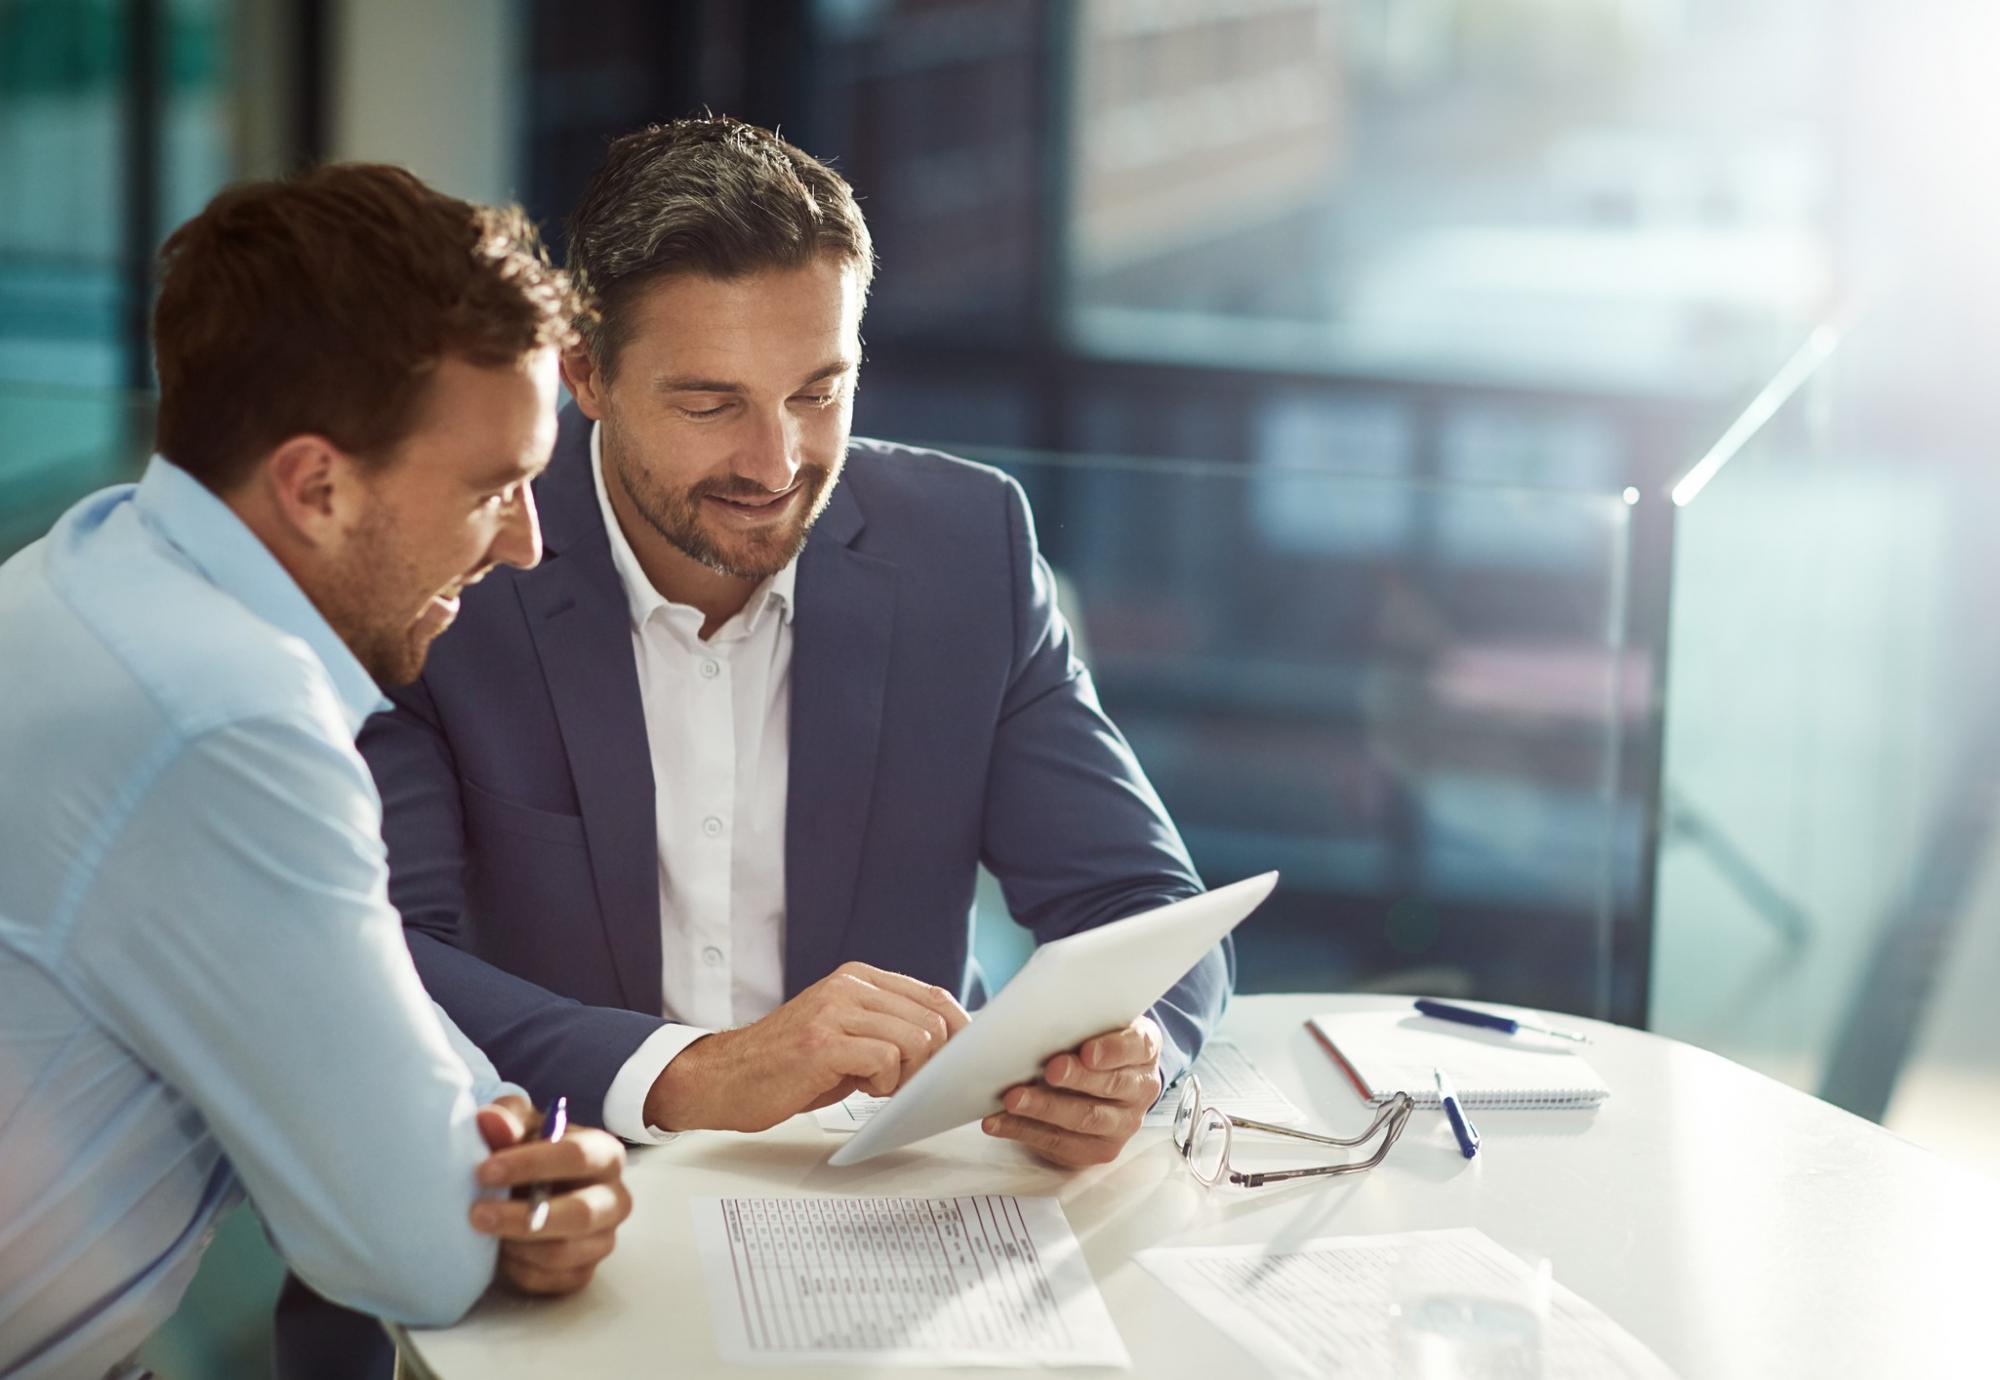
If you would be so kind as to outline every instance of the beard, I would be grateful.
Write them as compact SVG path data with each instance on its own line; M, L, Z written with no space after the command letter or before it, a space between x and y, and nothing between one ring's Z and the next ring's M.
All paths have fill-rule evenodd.
M798 501L798 517L768 531L730 532L713 529L706 521L705 499L752 500L767 498L771 491L740 477L708 479L679 490L666 486L626 447L612 426L604 425L600 437L606 467L642 519L672 546L711 571L735 579L757 581L774 575L798 557L812 526L830 499L839 466L801 465L794 483L804 490Z
M445 625L419 627L428 596L417 594L423 580L408 559L392 505L379 501L372 503L349 540L346 559L330 581L327 597L320 601L321 612L378 686L401 686L414 681L421 672L430 643Z

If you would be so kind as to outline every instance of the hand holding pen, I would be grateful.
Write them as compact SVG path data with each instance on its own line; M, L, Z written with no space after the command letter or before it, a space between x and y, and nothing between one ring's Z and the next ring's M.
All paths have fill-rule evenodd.
M475 1178L482 1187L530 1190L526 1198L480 1199L469 1213L475 1229L500 1239L497 1277L526 1293L563 1294L582 1288L613 1249L617 1227L629 1216L632 1202L621 1178L625 1159L624 1144L604 1131L567 1125L566 1104L560 1100L547 1117L538 1117L523 1099L508 1097L479 1110L479 1128L492 1154L479 1167Z

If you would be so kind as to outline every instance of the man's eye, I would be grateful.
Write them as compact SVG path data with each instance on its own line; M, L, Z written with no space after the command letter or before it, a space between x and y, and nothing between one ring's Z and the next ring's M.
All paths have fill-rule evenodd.
M825 407L831 405L838 396L837 391L831 390L821 394L798 395L794 400L816 407Z
M726 404L704 409L695 409L683 407L675 408L684 416L695 419L703 419L716 417L726 410Z

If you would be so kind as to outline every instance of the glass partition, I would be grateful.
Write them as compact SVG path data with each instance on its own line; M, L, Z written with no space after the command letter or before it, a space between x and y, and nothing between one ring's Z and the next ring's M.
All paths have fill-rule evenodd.
M1128 735L1211 884L1277 867L1282 887L1238 937L1242 990L1412 989L1535 1003L1559 1010L1611 1015L1620 926L1639 927L1636 843L1644 804L1620 774L1625 735L1648 731L1643 703L1620 690L1630 672L1624 636L1632 506L1621 495L1412 480L1293 465L1245 465L976 450L1020 479L1035 508L1039 534L1105 707ZM982 962L1005 969L1009 955L982 913Z
M2000 958L1994 783L2000 776L2000 662L1987 629L2000 571L1988 528L1997 484L1979 436L1882 403L1881 371L1903 366L1868 327L1847 347L1775 411L1677 510L1653 998L1654 1028L1730 1056L1987 1170L2000 1170L2000 1063L1989 1014Z

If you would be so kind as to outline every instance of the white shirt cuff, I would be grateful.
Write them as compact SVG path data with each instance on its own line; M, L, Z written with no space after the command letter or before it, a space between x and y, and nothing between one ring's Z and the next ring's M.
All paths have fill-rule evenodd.
M604 1129L633 1144L663 1144L675 1139L679 1132L663 1131L646 1123L644 1112L646 1100L660 1073L689 1045L713 1032L703 1028L669 1023L656 1031L627 1058L607 1090L603 1103Z

